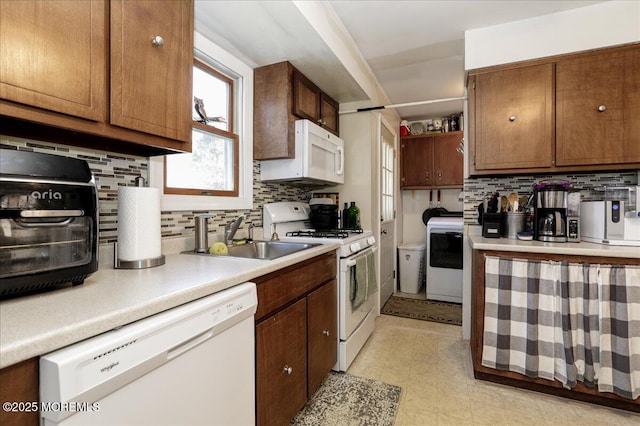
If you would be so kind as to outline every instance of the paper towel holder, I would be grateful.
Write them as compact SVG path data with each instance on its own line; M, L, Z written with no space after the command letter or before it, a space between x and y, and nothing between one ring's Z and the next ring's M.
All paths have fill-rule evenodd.
M118 259L117 240L114 244L114 269L142 269L154 267L159 266L165 264L165 255L161 254L160 256L153 258L127 261Z
M114 244L114 269L142 269L154 267L159 266L165 264L165 255L161 254L160 256L153 258L127 261L118 259L117 240ZM137 176L135 179L135 187L146 187L146 182L145 178L141 176Z

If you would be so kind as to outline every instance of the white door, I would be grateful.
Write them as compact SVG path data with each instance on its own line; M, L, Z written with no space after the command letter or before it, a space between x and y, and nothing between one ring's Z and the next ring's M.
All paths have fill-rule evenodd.
M395 216L395 167L396 163L395 154L395 144L396 136L385 122L381 120L380 133L381 142L380 145L381 149L380 164L381 193L380 200L381 223L379 241L380 257L380 307L384 306L389 297L395 292L395 269L396 261L395 238L395 229L396 225Z

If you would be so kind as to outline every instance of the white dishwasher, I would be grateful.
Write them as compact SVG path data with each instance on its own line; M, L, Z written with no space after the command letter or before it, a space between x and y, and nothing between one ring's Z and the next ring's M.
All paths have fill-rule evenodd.
M43 408L41 412L42 425L253 425L255 421L255 347L254 316L257 304L256 286L252 283L244 283L45 355L40 358L40 397Z

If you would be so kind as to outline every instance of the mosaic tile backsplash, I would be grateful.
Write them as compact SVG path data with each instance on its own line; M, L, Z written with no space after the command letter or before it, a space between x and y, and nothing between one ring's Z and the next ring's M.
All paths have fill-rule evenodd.
M522 195L530 195L533 191L533 185L537 182L545 180L561 180L571 182L571 190L580 192L582 200L595 200L602 199L604 188L609 187L638 185L638 171L626 171L624 172L596 173L589 173L558 175L540 175L506 176L486 178L476 178L466 179L464 183L464 215L465 223L476 224L478 218L477 207L488 194L498 192L502 195L507 195L512 192Z
M99 237L101 244L117 241L117 230L118 186L134 186L136 177L141 176L148 180L148 158L101 151L90 150L62 145L0 135L0 147L35 151L83 159L88 163L95 176L99 199L99 218L100 222ZM251 222L256 226L262 226L262 204L281 201L308 201L311 188L307 188L275 183L264 183L259 180L260 164L257 160L253 162L254 189L254 204L252 210L172 211L162 211L161 216L161 227L162 237L183 236L194 236L194 214L215 213L215 218L209 220L209 232L223 233L225 223L241 214L248 214L248 218L239 229L246 229Z

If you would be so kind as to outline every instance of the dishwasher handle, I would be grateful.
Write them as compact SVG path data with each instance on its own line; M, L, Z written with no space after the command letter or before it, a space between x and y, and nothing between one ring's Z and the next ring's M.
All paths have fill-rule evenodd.
M178 345L168 350L167 355L167 361L172 359L182 354L199 345L214 336L214 329L212 328Z

